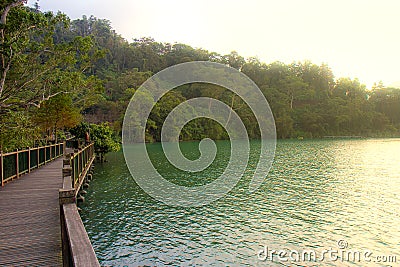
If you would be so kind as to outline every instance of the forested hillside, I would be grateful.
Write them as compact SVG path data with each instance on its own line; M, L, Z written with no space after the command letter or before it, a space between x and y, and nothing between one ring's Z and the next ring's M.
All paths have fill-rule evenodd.
M386 88L381 82L368 89L357 80L335 77L328 65L317 65L310 62L294 62L290 64L275 62L268 64L261 62L256 58L244 58L235 52L224 55L178 43L160 43L148 37L127 41L112 29L110 21L91 16L72 21L63 14L43 13L39 10L23 6L24 1L7 1L1 3L1 61L0 100L1 148L10 149L31 145L34 139L51 138L62 135L63 131L73 127L84 121L99 124L105 122L119 135L125 110L130 99L140 85L153 74L169 66L184 62L200 60L217 62L228 65L241 71L252 79L260 88L269 102L275 118L278 138L315 138L332 135L389 136L400 136L400 89ZM150 141L158 141L163 120L174 107L187 99L199 96L207 96L219 99L232 107L244 121L251 138L258 138L258 131L254 116L241 99L222 88L205 84L191 84L180 87L166 95L155 107L148 122L146 138ZM224 130L214 122L204 119L197 119L188 124L182 132L182 140L198 139L207 136L218 139L226 138Z

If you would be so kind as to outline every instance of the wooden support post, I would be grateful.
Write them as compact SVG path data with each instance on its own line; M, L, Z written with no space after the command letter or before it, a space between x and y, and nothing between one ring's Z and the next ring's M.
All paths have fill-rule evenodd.
M72 188L68 189L59 189L59 203L60 205L72 203L76 203L75 192L76 191ZM66 177L64 178L69 178L68 181L72 180L70 178L72 177Z
M76 203L75 192L71 185L71 175L70 177L71 172L70 168L63 167L63 185L62 189L59 189L60 218L61 228L62 244L63 266L73 266L71 260L71 254L68 239L68 235L67 230L65 224L65 219L63 209L64 204L72 203Z
M16 178L19 178L19 157L18 148L16 151L16 155L15 153L16 157Z
M46 164L47 157L46 153L47 155L46 151L46 149L47 151L46 146L44 146L44 164Z
M65 168L66 165L71 166L71 160L67 154L63 160L63 165Z
M32 172L31 171L31 162L30 151L30 147L28 147L28 153L27 151L28 155L28 173Z
M83 151L80 155L80 169L79 174L81 175L83 171L84 167L84 164Z
M39 147L35 148L37 149L37 168L39 168L40 162L40 151Z
M68 176L72 176L72 174L73 172L71 167L66 167L65 165L62 170L62 176L64 177Z
M75 162L74 153L70 153L71 164L70 164L72 171L72 188L74 188L75 184L76 171L74 170L76 170L76 166Z
M82 170L82 154L81 152L78 156L78 177L79 175L78 180L79 184L80 182L80 178Z
M1 150L0 154L1 153L0 161L1 167L1 185L3 188L4 184L4 164L3 157L3 153Z
M76 157L76 172L75 176L76 174L75 180L76 178L76 183L80 184L79 183L80 173L80 166L79 153Z
M64 211L63 210L63 205L60 205L60 218L61 230L62 250L63 266L73 266L70 246L69 247L68 233L67 228L66 230Z

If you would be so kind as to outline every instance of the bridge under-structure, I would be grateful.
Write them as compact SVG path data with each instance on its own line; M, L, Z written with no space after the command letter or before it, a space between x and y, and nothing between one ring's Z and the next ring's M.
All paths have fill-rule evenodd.
M1 154L2 187L0 187L0 266L99 266L97 259L77 210L76 199L80 188L94 159L93 146L87 146L80 151L65 149L65 143L62 151L58 151L58 155L53 155L46 160L46 156L43 164L39 164L39 151L36 161L36 168L31 168L31 162L25 164L28 168L22 176L17 173L21 168L17 162L23 158L16 153L15 159L17 171L12 180L4 184L5 157L9 156L14 157L12 153ZM29 157L32 151L27 151Z

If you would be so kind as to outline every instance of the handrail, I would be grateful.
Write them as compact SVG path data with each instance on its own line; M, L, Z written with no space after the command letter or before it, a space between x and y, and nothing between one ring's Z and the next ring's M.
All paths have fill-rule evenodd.
M71 203L67 204L63 204L60 208L62 221L63 233L63 266L74 266L78 267L82 266L95 267L100 267L98 260L79 214L77 207L75 203Z
M30 173L34 169L38 168L43 165L63 155L65 151L65 141L56 144L46 145L45 146L29 148L21 150L17 150L12 152L4 153L0 152L0 166L1 186L10 181L17 178L26 173Z
M71 178L72 186L76 191L81 186L85 172L87 169L88 164L92 165L91 164L94 158L94 145L92 142L84 147L80 150L75 150L75 152L70 154L69 157L67 154L65 163L70 166L71 170ZM68 163L69 160L69 165Z
M62 234L63 256L63 266L100 266L97 258L79 214L76 204L76 197L82 184L87 176L95 157L94 152L94 146L92 143L87 145L82 149L66 155L64 160L63 175L63 188L59 190L59 195L61 222Z

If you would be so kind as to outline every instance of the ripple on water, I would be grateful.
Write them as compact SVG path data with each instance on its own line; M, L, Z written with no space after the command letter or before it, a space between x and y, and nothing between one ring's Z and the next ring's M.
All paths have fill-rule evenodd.
M263 262L257 261L257 253L265 245L272 249L314 249L318 251L337 247L337 241L344 238L353 250L369 249L376 255L399 255L400 237L400 218L399 214L400 198L400 139L383 139L379 140L278 141L275 161L267 178L259 190L252 194L248 194L248 184L252 176L251 166L255 167L257 154L253 151L244 177L229 195L207 206L194 208L174 208L156 202L141 190L132 179L124 163L122 153L113 153L108 156L109 163L97 164L95 176L83 205L82 218L101 264L105 266L242 266L256 266L262 263L266 266L296 266L295 264ZM186 177L180 176L156 154L162 150L153 143L152 150L154 160L172 180L186 179L185 184L192 181ZM194 177L193 185L198 185L202 175L212 180L214 175L220 174L226 163L227 151L222 151L223 157L218 158L213 169ZM186 151L196 150L196 143L183 143ZM343 266L341 262L324 262L323 266ZM223 150L230 146L221 141L217 146ZM350 266L365 266L361 263L345 263ZM253 148L260 145L256 140L251 144Z

